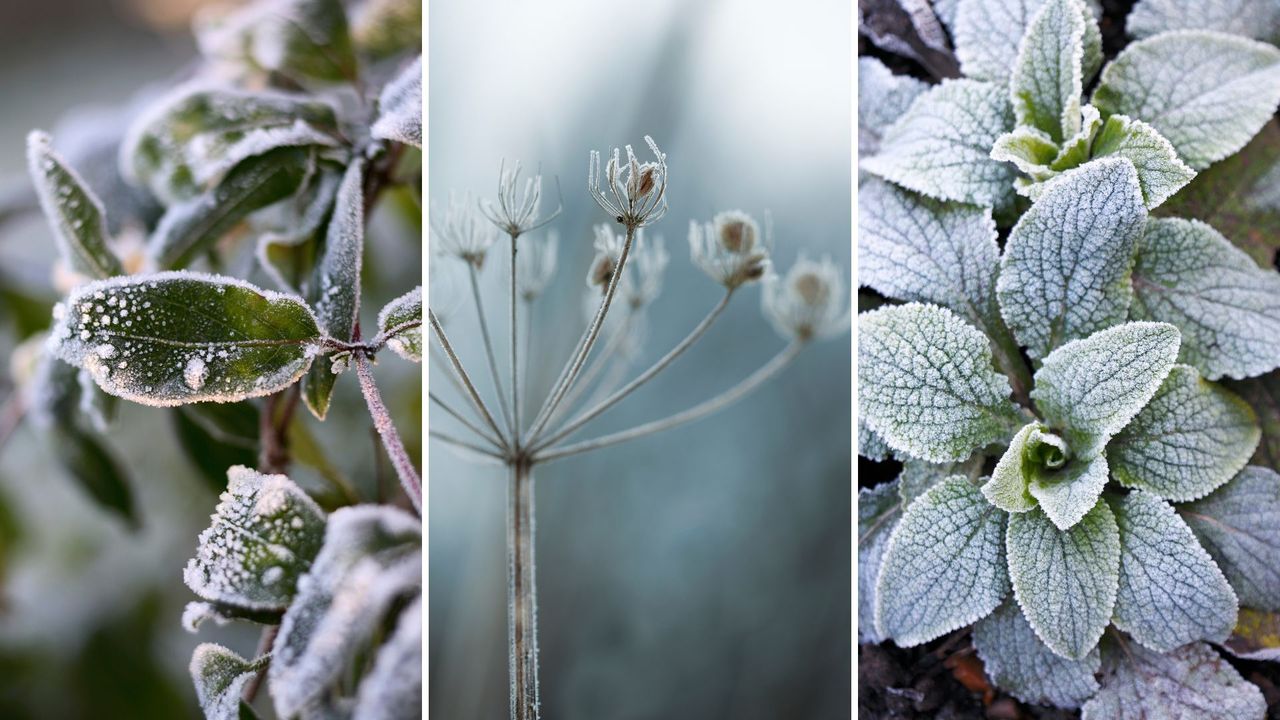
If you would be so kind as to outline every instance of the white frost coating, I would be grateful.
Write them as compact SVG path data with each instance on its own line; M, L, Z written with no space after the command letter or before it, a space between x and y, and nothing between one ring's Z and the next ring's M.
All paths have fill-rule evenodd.
M1136 244L1147 216L1133 163L1119 157L1097 160L1046 184L1042 197L1024 214L1010 233L1002 260L997 292L1003 317L1019 341L1033 358L1042 358L1063 342L1082 337L1125 320L1131 296L1129 273Z
M379 331L385 333L395 328L400 327L415 320L421 322L423 315L423 289L419 286L392 301L382 308L378 316ZM401 330L388 338L388 346L399 355L414 362L422 362L422 329L419 325Z
M1082 707L1082 720L1148 720L1156 717L1162 720L1264 720L1268 705L1258 687L1244 680L1232 666L1208 645L1198 642L1163 654L1148 650L1135 643L1128 643L1124 649L1107 653L1101 690Z
M1126 427L1109 442L1107 452L1113 476L1123 486L1144 489L1168 500L1182 502L1200 498L1226 483L1245 466L1260 441L1261 431L1255 412L1240 397L1218 385L1205 381L1194 368L1178 364L1171 371L1153 398Z
M958 475L975 480L981 471L985 458L978 453L971 458L961 462L932 463L910 458L904 460L902 471L898 477L898 493L904 508L916 499L949 477Z
M1249 465L1227 484L1204 498L1180 507L1179 512L1228 579L1244 606L1269 611L1280 611L1280 475L1268 468Z
M1010 96L1018 125L1028 125L1043 131L1057 144L1076 134L1081 128L1081 99L1083 84L1084 39L1087 13L1081 0L1046 0L1033 18L1021 40L1010 80Z
M858 537L857 552L858 574L858 635L860 643L880 643L888 638L878 631L875 621L876 585L886 546L902 515L902 506L899 500L899 479L870 488L860 488L858 492Z
M408 144L422 149L422 61L420 56L382 90L379 100L380 115L371 128L372 137Z
M1010 516L1006 538L1009 573L1017 601L1035 633L1054 653L1069 659L1082 659L1094 649L1111 619L1118 587L1119 537L1115 520L1105 501L1100 500L1085 517L1068 531L1059 531L1040 510Z
M189 667L199 704L207 720L240 720L240 697L245 686L256 673L259 666L246 660L223 646L211 643L203 643L195 649Z
M1049 705L1062 708L1077 708L1098 690L1099 685L1095 677L1101 666L1100 652L1095 648L1080 660L1065 659L1055 654L1039 640L1014 601L1008 599L992 614L976 624L973 630L973 644L985 667L986 672L998 686L1026 703Z
M231 619L222 614L213 604L205 602L193 602L186 603L181 620L181 626L189 633L196 633L201 625L211 620L216 625L221 626L227 624Z
M28 169L42 210L52 229L60 254L72 270L89 278L98 279L124 274L121 263L107 245L108 234L105 211L101 202L84 181L52 148L50 135L40 131L32 131L27 138Z
M858 424L858 454L874 461L881 462L891 457L891 450L882 437L866 426L865 421L859 417Z
M1116 113L1107 119L1093 141L1091 152L1094 157L1115 156L1127 158L1135 167L1145 204L1148 210L1157 207L1192 180L1197 174L1181 160L1172 144L1153 127L1147 123Z
M953 31L956 53L964 74L972 78L1002 82L1009 78L1023 37L1032 20L1043 5L1045 0L958 0Z
M259 237L255 251L255 255L264 272L281 288L288 292L300 292L299 287L304 284L305 277L293 277L295 264L293 252L306 252L301 247L317 236L324 223L328 220L338 188L342 179L342 174L321 169L305 190L286 203L302 203L293 211L297 213L286 227L265 233Z
M1041 414L1052 427L1064 431L1073 452L1079 457L1090 458L1100 451L1109 439L1128 424L1155 394L1176 361L1180 336L1176 328L1166 323L1130 322L1063 345L1048 356L1035 375L1035 388L1030 392Z
M1009 436L1016 424L1017 410L1010 400L1009 379L993 370L993 358L987 338L950 311L933 305L912 303L879 309L859 315L858 361L860 370L859 406L861 418L895 450L933 463L967 459L974 449Z
M915 99L930 87L925 83L909 76L893 74L879 59L863 56L858 60L858 145L860 157L869 157L878 151L884 131L901 116Z
M1182 160L1199 171L1241 149L1273 115L1280 100L1280 48L1241 37L1211 31L1173 31L1132 43L1104 70L1100 83L1093 96L1093 103L1106 115L1120 113L1149 123L1174 146Z
M1113 621L1117 627L1131 634L1137 641L1154 650L1164 652L1197 640L1224 642L1236 625L1238 601L1226 578L1186 525L1166 502L1138 489L1112 504L1120 536L1119 582Z
M418 717L422 706L422 620L421 599L419 596L400 614L393 634L379 650L372 669L360 685L351 720L401 720Z
M964 478L953 477L933 488L908 506L887 544L877 582L875 616L877 630L903 647L918 645L979 620L995 609L1009 592L1009 581L1005 568L1003 541L1005 529L1004 514L984 501L981 493Z
M997 84L964 79L946 80L919 96L899 119L885 131L879 154L861 159L862 169L920 193L942 200L952 200L985 206L1003 207L1012 201L1014 168L990 158L990 149L1000 135L1013 127L1013 118L1006 89Z
M203 359L197 356L193 356L187 362L183 374L186 385L193 390L199 391L203 386L208 376L207 365Z
M1143 38L1173 30L1213 30L1273 42L1280 41L1280 4L1270 0L1139 0L1126 17L1126 32L1134 38Z
M851 310L843 279L849 274L826 256L816 263L802 254L783 278L771 274L765 277L761 295L762 311L781 337L805 341L815 338L828 338L843 333L850 328Z
M1200 221L1171 218L1150 220L1140 248L1133 275L1135 297L1130 313L1133 318L1166 321L1178 327L1184 336L1179 360L1195 366L1211 381L1226 376L1237 379L1259 375L1280 366L1280 273L1262 268L1210 226Z
M313 289L311 293L317 318L328 336L344 341L350 340L359 311L360 285L364 236L363 163L357 161L348 166L338 190L325 238L323 253L318 261Z
M1031 495L1036 498L1040 507L1059 530L1068 530L1079 522L1095 505L1108 479L1108 465L1105 455L1096 455L1092 457L1080 457L1071 459L1064 468L1051 472L1041 472L1031 479L1028 489Z
M1037 499L1029 493L1030 478L1024 471L1023 455L1033 435L1047 431L1038 423L1029 423L1020 429L1014 436L994 469L990 478L981 487L981 491L990 503L1007 512L1018 513L1030 511L1036 507Z

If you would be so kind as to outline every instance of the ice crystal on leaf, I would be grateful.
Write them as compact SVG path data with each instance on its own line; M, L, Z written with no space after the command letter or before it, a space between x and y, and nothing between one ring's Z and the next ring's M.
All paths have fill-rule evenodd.
M1244 606L1280 612L1280 475L1268 468L1250 466L1245 468L1230 482L1202 499L1179 507L1178 511L1227 577Z
M197 646L190 663L190 671L195 683L197 699L207 720L242 720L241 692L262 666L262 661L248 661L223 646L211 643L205 643Z
M1063 658L1052 651L1037 637L1016 603L1011 599L1005 601L997 610L974 626L973 644L988 673L1000 687L1007 690L1024 702L1076 709L1097 691L1099 686L1095 677L1101 666L1100 653L1096 648L1079 660Z
M1100 692L1082 707L1082 720L1141 720L1158 717L1164 720L1199 720L1210 717L1225 720L1261 720L1266 714L1266 702L1258 687L1245 681L1233 667L1205 643L1194 643L1163 654L1151 651L1134 644L1106 653Z
M423 292L420 286L409 292L393 300L381 309L378 316L378 324L379 332L387 336L387 345L398 355L414 362L422 362L422 342Z
M371 128L372 135L377 138L390 140L422 148L422 66L420 57L409 65L390 83L383 90L379 100L380 115Z
M1254 0L1138 0L1126 18L1126 32L1136 38L1143 38L1174 30L1214 30L1271 42L1280 41L1280 5L1273 2Z

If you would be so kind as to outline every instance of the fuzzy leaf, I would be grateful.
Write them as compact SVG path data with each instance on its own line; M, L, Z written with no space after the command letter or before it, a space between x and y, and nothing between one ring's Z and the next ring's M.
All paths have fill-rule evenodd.
M72 271L93 279L101 279L124 273L120 261L107 245L108 234L105 211L101 202L80 177L51 147L51 138L43 132L34 131L27 138L28 168L42 209L52 229L60 254Z
M1116 626L1132 635L1137 641L1154 650L1165 652L1195 640L1224 641L1235 625L1238 601L1227 580L1184 522L1165 501L1140 489L1112 503L1120 538L1119 584L1113 619Z
M391 636L379 649L372 669L360 684L352 716L353 720L398 720L417 717L421 715L423 670L421 660L423 644L422 627L422 602L420 597L414 599L406 609L401 612Z
M1202 720L1207 717L1222 720L1262 720L1266 713L1266 703L1257 686L1245 681L1231 665L1204 643L1196 643L1165 653L1154 652L1132 643L1123 650L1106 653L1102 689L1082 707L1082 720L1146 720L1150 718L1165 720Z
M1205 223L1171 218L1150 221L1141 246L1133 274L1135 298L1130 314L1135 318L1167 321L1181 329L1183 339L1180 360L1197 367L1211 381L1227 376L1237 379L1259 375L1280 366L1280 274L1257 267L1249 257Z
M1010 577L1017 600L1037 636L1054 652L1069 659L1083 659L1094 649L1110 621L1116 598L1120 549L1116 522L1106 503L1100 499L1091 511L1068 531L1061 531L1039 510L1011 515L1006 539Z
M1149 123L1174 146L1179 156L1191 167L1198 170L1232 154L1244 146L1273 115L1280 100L1280 48L1237 36L1202 30L1173 31L1132 43L1105 69L1092 101L1105 115L1120 113Z
M1035 434L1045 430L1037 423L1029 423L1020 429L1014 436L988 480L980 489L990 503L1007 512L1014 513L1027 512L1036 507L1037 501L1030 493L1028 488L1030 480L1029 474L1025 468L1023 456L1031 437Z
M1033 358L1042 358L1063 342L1083 337L1124 320L1131 297L1129 275L1134 249L1147 217L1134 165L1123 158L1097 160L1046 184L1041 198L1023 215L1008 237L996 290L1005 321Z
M1280 611L1280 475L1268 468L1248 466L1228 483L1204 498L1180 507L1179 512L1231 583L1242 605L1268 611Z
M956 51L964 75L981 80L1006 81L1012 73L1025 33L1046 0L960 0L957 5L953 29ZM1083 41L1083 78L1087 82L1097 70L1101 62L1101 38L1094 18L1089 9L1081 3L1081 11L1086 23Z
M973 630L973 644L988 674L997 685L1026 703L1049 705L1064 708L1077 708L1097 691L1099 686L1094 676L1101 667L1100 653L1096 648L1079 660L1066 659L1054 653L1038 638L1015 602L1011 599L1005 601L994 613L977 623Z
M1227 482L1242 469L1257 446L1261 435L1256 416L1247 404L1230 391L1204 380L1195 369L1185 365L1175 365L1152 399L1108 445L1107 454L1115 479L1124 486L1143 489L1176 503L1201 498Z
M932 463L909 458L904 461L902 470L898 478L898 492L904 508L929 490L948 478L957 475L976 480L982 469L985 457L979 454L963 461L942 463Z
M299 578L310 566L320 547L325 527L325 514L304 491L285 475L264 475L241 465L228 469L228 489L221 496L210 526L201 533L195 558L189 561L184 571L184 581L201 599L251 610L281 610L289 606Z
M194 683L197 698L206 720L241 720L246 716L242 715L241 694L248 683L266 663L266 657L250 662L223 646L211 643L204 643L195 648L189 667ZM251 709L246 717L254 717Z
M300 299L263 290L230 278L181 272L172 272L143 276L122 277L83 285L55 309L56 324L51 332L52 349L67 362L89 369L99 386L111 394L143 404L165 406L206 401L232 402L276 392L298 380L310 364L321 336L314 316Z
M1280 614L1260 611L1247 608L1240 608L1237 623L1230 637L1221 645L1235 656L1245 659L1280 662Z
M422 362L422 342L423 292L420 286L391 301L378 314L379 333L387 334L387 344L395 353L408 360L415 362Z
M1273 2L1253 0L1138 0L1126 18L1126 30L1129 35L1139 39L1174 30L1214 30L1271 42L1280 41L1280 5Z
M1017 124L1031 126L1045 132L1052 141L1059 144L1079 131L1081 122L1080 111L1083 81L1081 65L1084 51L1085 18L1080 0L1046 0L1034 16L1023 37L1014 63L1010 84L1011 99Z
M1098 455L1091 457L1082 457L1071 460L1065 467L1054 472L1041 472L1031 477L1028 490L1036 499L1040 507L1058 529L1067 530L1079 522L1094 506L1108 479L1108 466L1105 456Z
M895 75L879 59L861 55L858 59L858 145L860 157L869 157L878 152L883 134L908 108L915 99L929 88L926 83L906 75Z
M986 206L1003 207L1011 201L1014 169L989 157L990 149L998 137L1013 126L1013 120L1006 93L999 85L964 79L946 81L922 94L896 122L885 131L879 154L861 160L862 169L909 189L940 200L952 200Z
M859 417L858 424L858 454L876 462L883 462L891 457L891 450L882 437L866 426L865 421Z
M1155 394L1175 363L1179 341L1178 330L1167 323L1131 322L1095 333L1087 338L1067 343L1049 355L1035 375L1035 388L1030 392L1042 415L1051 426L1063 430L1075 456L1088 458L1100 451L1109 439L1128 424Z
M993 360L987 338L950 311L936 306L912 303L879 309L859 315L860 339L857 359L862 370L859 397L860 413L870 428L880 434L893 449L930 462L954 461L967 458L973 450L1007 436L1018 413L1009 399L1009 380L992 368Z
M1149 124L1120 114L1109 116L1094 139L1091 150L1093 157L1117 156L1129 159L1135 167L1144 202L1148 210L1157 207L1192 180L1197 174L1180 159L1171 143Z
M858 585L858 634L860 643L880 643L887 639L877 628L875 621L876 586L887 543L902 516L902 505L899 501L899 479L870 488L860 488L858 492L858 540L857 549Z
M1044 132L1036 128L1027 126L1019 126L1012 131L999 136L991 151L991 157L996 160L1012 163L1031 180L1038 182L1049 179L1056 174L1049 166L1060 152L1057 144Z
M979 491L962 477L952 477L932 489L909 506L887 544L877 584L875 615L878 630L904 648L917 645L979 620L997 607L1010 590L1003 550L1004 514L986 502Z
M407 144L421 149L423 144L422 135L422 64L420 55L416 61L408 66L382 90L379 100L379 116L370 129L371 135L376 138Z

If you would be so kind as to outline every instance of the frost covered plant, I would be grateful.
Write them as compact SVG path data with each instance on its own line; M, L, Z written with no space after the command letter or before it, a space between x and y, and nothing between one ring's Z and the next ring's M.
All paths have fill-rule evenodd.
M117 398L151 406L172 406L180 436L207 474L226 477L225 489L183 578L200 600L189 605L182 622L193 633L203 621L241 620L264 625L261 646L247 657L212 643L197 647L190 666L199 702L210 720L256 717L253 701L264 676L276 718L408 718L420 705L421 482L418 472L382 400L371 366L384 348L412 362L421 362L422 291L415 287L380 309L375 328L360 327L366 219L378 202L394 194L413 203L420 192L422 73L418 35L393 26L422 11L412 0L361 3L353 29L339 0L267 0L200 18L197 33L204 61L167 94L137 111L128 131L115 140L118 177L159 211L149 215L123 203L105 204L44 132L32 132L28 144L30 178L58 245L62 294L28 388L31 415L64 438L94 496L132 519L131 495L98 440ZM378 435L403 488L405 509L364 503L345 482L314 498L287 477L291 438L307 434L293 419L299 402L324 421L340 374L353 370ZM76 418L77 402L100 421L90 429ZM257 273L280 287L270 291L248 281ZM145 246L121 240L146 235Z
M1245 658L1275 659L1280 655L1270 631L1280 619L1280 414L1280 276L1273 267L1275 238L1258 236L1249 219L1275 210L1274 114L1280 99L1280 49L1258 39L1280 40L1280 18L1269 3L1140 0L1129 19L1135 40L1105 64L1093 8L1080 0L961 0L916 8L909 41L885 35L883 24L866 31L889 49L907 52L931 70L954 64L965 76L933 84L894 74L876 59L860 59L860 283L889 301L859 316L859 453L903 462L899 478L859 493L859 633L861 641L919 645L958 631L968 635L992 682L1025 702L1081 709L1084 718L1192 717L1263 718L1265 699L1213 645Z
M602 172L599 153L591 152L587 189L610 221L593 227L594 256L585 279L587 325L536 413L524 412L520 384L534 331L530 309L554 275L559 240L552 230L545 239L526 233L547 224L559 211L543 216L538 203L541 178L535 176L518 189L515 171L500 171L499 199L471 207L451 205L445 221L433 224L432 285L429 318L439 351L434 360L447 369L465 409L431 391L430 402L460 423L470 436L459 437L431 426L430 436L476 460L504 465L508 471L508 562L510 714L514 720L540 718L534 542L534 466L664 431L701 419L742 398L784 369L810 341L846 330L849 316L842 273L829 261L817 264L802 260L784 281L770 280L770 290L762 295L764 310L790 342L761 368L723 393L662 419L586 440L572 441L572 436L658 375L704 336L741 288L766 276L769 245L755 220L740 211L719 214L705 235L700 224L691 222L689 240L692 260L725 288L722 297L688 335L643 372L623 383L643 335L647 313L660 294L669 257L661 237L645 231L668 211L666 157L651 138L645 138L653 158L641 161L631 147L613 153ZM484 234L473 230L482 214L506 236L510 353L505 375L495 352L478 276L491 242L462 242ZM452 309L450 323L457 322L456 294L442 289L454 270L465 271L498 407L493 411L450 342L442 309Z

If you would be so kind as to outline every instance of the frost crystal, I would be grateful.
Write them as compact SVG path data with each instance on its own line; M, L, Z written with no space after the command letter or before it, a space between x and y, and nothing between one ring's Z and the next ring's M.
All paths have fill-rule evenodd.
M858 494L858 626L859 642L877 643L887 639L878 629L875 622L876 590L878 576L887 543L901 516L901 505L898 498L898 480L872 488L860 488Z
M1266 715L1267 705L1258 687L1244 680L1234 668L1208 645L1196 643L1162 654L1147 650L1136 644L1106 654L1102 690L1082 708L1082 720L1145 720L1152 717L1167 720L1200 720L1207 718L1226 720L1260 720Z
M1037 636L1022 614L1016 602L1010 598L989 616L976 624L973 631L973 644L989 675L997 685L1026 703L1051 705L1064 708L1077 708L1097 691L1099 686L1095 677L1101 666L1100 653L1096 648L1079 660L1066 659L1052 652Z
M422 705L422 601L418 596L400 615L392 635L379 650L372 669L361 683L352 716L353 720L400 720L419 716Z
M421 323L423 315L422 301L423 292L421 287L417 287L387 304L379 313L378 318L379 332L384 333L397 330L387 338L387 345L400 356L415 362L422 362L422 332ZM410 327L406 327L416 321L420 324Z
M250 662L223 646L210 643L198 645L194 652L190 664L190 672L194 681L197 698L207 720L241 720L241 694L245 686L261 666L258 661Z
M422 148L422 64L420 56L383 89L379 99L380 115L371 127L371 134L376 138L390 140Z
M1180 507L1179 512L1224 573L1244 606L1280 612L1280 475L1268 468L1250 466L1241 471L1233 480L1204 498Z

